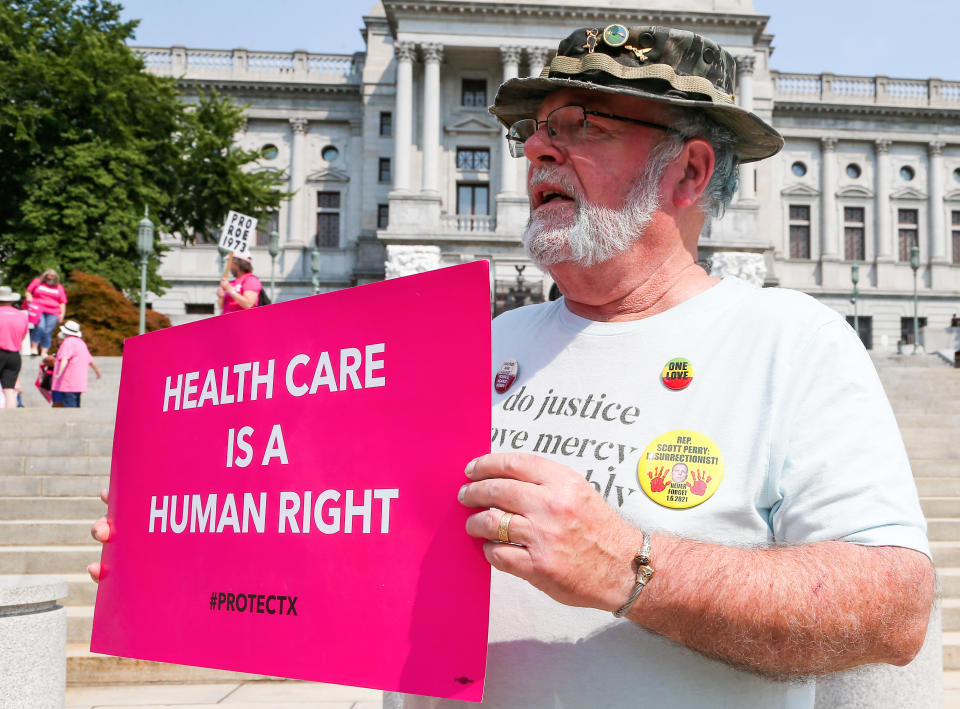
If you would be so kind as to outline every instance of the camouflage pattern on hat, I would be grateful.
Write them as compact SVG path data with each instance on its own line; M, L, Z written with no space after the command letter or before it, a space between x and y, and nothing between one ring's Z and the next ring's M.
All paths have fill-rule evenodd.
M560 43L556 56L538 77L512 79L501 86L490 111L507 127L519 119L533 117L546 95L565 89L577 89L619 94L701 110L733 132L737 139L736 152L742 163L757 160L776 154L784 143L779 133L756 115L735 105L736 62L733 56L710 39L689 31L657 26L630 27L616 23L607 26L577 29Z

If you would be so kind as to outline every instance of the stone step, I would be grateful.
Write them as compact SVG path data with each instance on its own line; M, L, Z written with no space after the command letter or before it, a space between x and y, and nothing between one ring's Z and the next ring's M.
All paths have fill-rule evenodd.
M950 460L932 459L910 456L910 465L915 478L930 477L960 477L960 461L955 458Z
M946 568L955 568L960 567L960 541L956 540L954 541L931 541L930 544L935 566L939 569Z
M81 520L89 522L104 514L106 507L100 499L91 495L82 497L0 497L0 520L8 521L33 519L66 520Z
M944 598L960 598L960 567L947 568L939 568L937 572L941 586L940 587L940 592Z
M955 421L935 414L913 414L901 413L894 409L897 422L901 430L919 428L943 427L954 428L956 431L960 426L960 422Z
M112 432L110 436L92 438L88 437L68 437L54 438L42 437L13 439L4 437L0 439L0 456L29 456L42 458L52 456L112 456L113 439Z
M944 662L944 670L949 671L953 671L960 670L960 632L944 632L942 637Z
M226 671L102 655L90 652L88 644L67 644L67 686L116 684L178 683L221 682L240 682L276 679L268 676Z
M928 525L928 539L932 541L951 541L960 540L960 518L944 518L932 517L927 519Z
M941 600L943 624L943 632L960 632L960 599L956 598L944 598Z
M925 516L929 518L933 517L937 518L960 517L960 497L921 497L921 506Z
M40 477L42 494L47 497L72 496L81 496L98 497L102 489L109 489L109 475L89 475L87 476L60 476Z
M96 601L97 585L84 570L82 573L58 574L58 577L62 578L68 582L68 596L60 602L66 606L82 606L93 607Z
M43 476L56 475L108 475L110 471L110 463L111 459L109 455L96 455L69 457L37 456L0 456L0 472L4 475L15 475L22 474Z
M0 546L0 574L74 574L84 572L89 564L100 559L101 546L89 537L88 530L87 546Z
M67 625L67 643L77 643L89 646L91 639L94 608L92 605L73 606L66 605Z
M960 476L952 477L915 477L916 486L921 497L934 497L947 496L960 497Z
M87 545L91 540L90 531L91 523L95 517L88 520L0 520L0 545L12 546L19 545Z

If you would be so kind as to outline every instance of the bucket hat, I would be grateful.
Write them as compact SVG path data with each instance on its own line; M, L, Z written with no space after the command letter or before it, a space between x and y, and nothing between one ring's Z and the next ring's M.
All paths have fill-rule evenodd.
M21 296L19 293L13 292L9 286L0 286L0 302L16 302L20 300Z
M699 110L730 130L736 138L735 152L741 162L751 162L775 155L783 146L783 137L760 117L735 105L736 62L733 56L710 39L689 31L657 26L630 27L617 23L606 26L577 29L560 43L556 55L538 77L512 78L500 86L490 112L508 127L519 120L534 117L545 96L561 90L586 90L609 94L624 95Z
M68 320L60 327L59 332L63 337L70 336L82 337L82 336L79 324L73 320Z

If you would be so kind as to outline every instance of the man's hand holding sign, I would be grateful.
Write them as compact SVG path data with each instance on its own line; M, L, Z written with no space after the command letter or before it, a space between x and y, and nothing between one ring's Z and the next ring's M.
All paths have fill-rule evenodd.
M105 542L101 566L89 569L100 581L92 644L94 652L473 700L482 696L490 573L477 543L462 532L468 513L456 500L463 461L488 446L489 422L489 280L485 263L474 263L409 278L293 301L233 318L218 318L127 340L119 403L107 518L94 525L94 537ZM252 328L276 333L268 341L256 342L238 335ZM307 320L322 320L324 329L306 332L296 325ZM449 320L442 334L429 324L429 315ZM144 461L143 446L149 444L153 453Z

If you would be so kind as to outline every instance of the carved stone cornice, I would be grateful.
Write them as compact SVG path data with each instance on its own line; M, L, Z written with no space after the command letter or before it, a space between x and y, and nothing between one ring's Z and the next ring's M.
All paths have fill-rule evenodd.
M821 146L822 150L827 153L833 152L835 151L838 140L836 137L829 136L825 136L820 138Z
M425 63L438 63L442 61L443 53L443 45L439 43L423 43L419 45Z
M755 67L756 59L755 55L742 55L736 57L736 65L738 74L751 75L753 74Z
M502 64L519 64L522 48L517 46L500 46L500 53Z
M302 135L307 134L309 122L307 118L299 117L289 118L292 131L295 135Z
M528 62L532 65L544 66L552 50L551 48L543 47L529 47L524 49Z
M936 156L940 156L944 147L945 147L945 142L941 141L930 141L927 146L928 153L931 157Z
M890 147L892 141L890 139L882 138L880 139L875 139L874 143L875 147L875 151L878 155L883 154L888 154Z
M394 46L394 52L398 61L405 62L412 62L415 58L415 51L416 47L414 43L410 42L403 42L397 41Z

